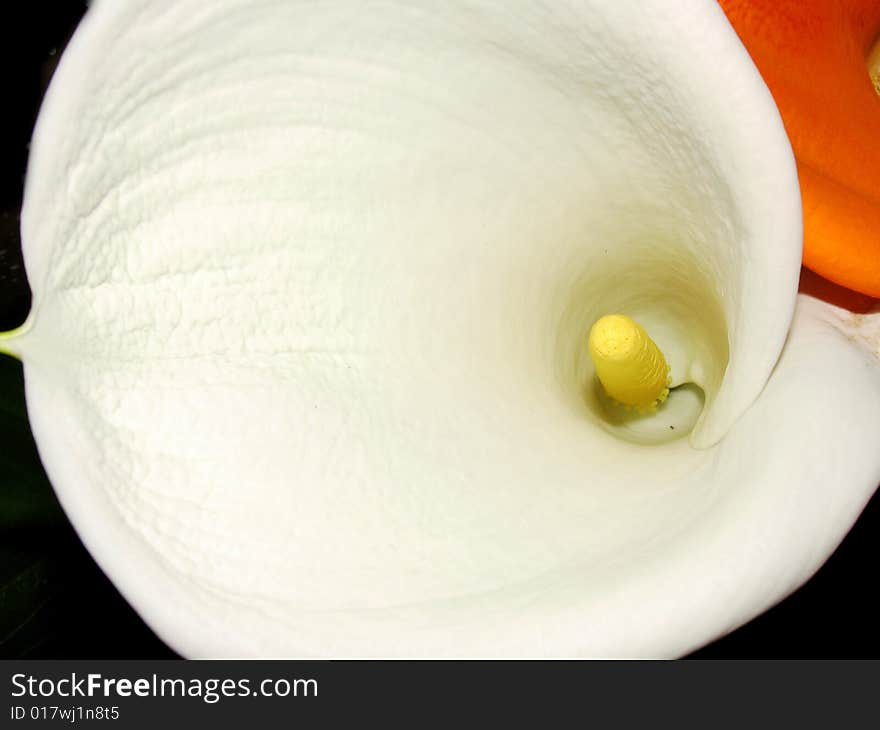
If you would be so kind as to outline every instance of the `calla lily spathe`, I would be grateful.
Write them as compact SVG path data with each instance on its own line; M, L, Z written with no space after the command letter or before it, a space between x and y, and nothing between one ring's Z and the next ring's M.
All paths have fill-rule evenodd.
M35 304L26 325L3 345L24 360L29 414L42 459L63 506L98 563L160 636L187 656L516 655L679 655L746 621L804 582L835 548L880 480L880 373L876 314L859 319L796 292L801 253L800 203L793 157L772 99L720 9L712 2L358 2L97 0L76 33L51 84L34 136L22 222L24 253ZM592 322L613 311L638 319L666 354L675 388L664 407L643 419L613 421L595 395L586 339Z

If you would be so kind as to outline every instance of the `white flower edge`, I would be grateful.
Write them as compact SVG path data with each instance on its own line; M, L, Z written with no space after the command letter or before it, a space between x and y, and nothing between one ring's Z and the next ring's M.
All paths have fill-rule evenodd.
M280 370L263 356L301 336L303 327L252 342L236 322L194 344L175 335L175 325L231 314L211 294L211 272L171 255L188 240L169 226L129 232L122 248L105 235L108 210L150 200L125 175L151 163L137 133L167 122L148 103L163 91L161 82L146 90L147 114L142 126L125 127L138 107L126 107L118 128L104 118L116 85L137 71L139 57L130 34L157 4L96 5L65 55L44 107L34 141L23 222L26 261L35 296L35 311L16 345L24 355L29 411L41 456L63 504L91 553L160 636L185 655L678 655L745 621L805 580L840 540L879 478L868 440L878 413L876 362L825 323L824 305L806 302L776 373L758 402L714 450L698 452L680 442L652 452L617 442L548 396L549 383L530 384L541 369L503 338L484 337L457 350L460 332L430 318L431 339L394 326L374 333L390 354L370 376L391 374L374 404L357 412L388 431L388 444L340 452L362 459L378 454L398 461L400 493L383 495L381 480L334 481L312 461L325 433L337 433L291 394L291 360ZM799 259L799 204L790 152L769 95L718 8L711 3L621 4L612 12L600 3L563 6L576 17L627 32L620 63L642 48L648 71L659 66L671 103L696 108L680 141L687 150L694 139L717 177L693 177L701 194L744 213L734 247L722 237L699 252L724 272L721 295L730 327L731 364L700 434L704 445L716 441L760 391L787 332ZM479 278L481 295L493 303L515 280L514 297L556 311L521 280L503 276L490 267L464 266L446 283L445 310L465 321L468 275ZM231 313L240 315L276 276L280 260L266 259L255 238L257 273ZM643 203L670 189L687 202L683 185L669 187L648 164L641 189L630 193ZM318 399L340 411L365 397L344 378ZM213 208L219 226L201 239L204 216L177 217L193 241L210 243L231 219ZM170 274L194 295L165 312L167 291L150 283ZM299 474L330 490L284 498L284 473ZM458 385L411 410L434 369ZM292 458L286 453L298 417L320 436ZM405 268L383 272L389 292L427 284ZM183 21L170 10L152 19L164 44ZM442 186L430 198L447 211L469 211L467 198L445 200ZM372 212L363 189L346 191L354 210ZM67 125L80 115L90 115L110 133ZM252 47L234 35L223 39L231 58ZM680 240L660 248L666 262L680 261ZM830 378L843 384L829 405L820 386ZM383 43L414 51L405 36L383 33ZM463 73L459 95L487 91ZM836 425L832 433L811 430L809 414ZM373 289L343 288L362 307ZM525 107L513 130L536 131ZM475 391L468 382L482 373L498 380ZM448 42L439 49L480 55L481 50ZM571 469L529 455L546 449ZM450 70L437 63L422 70L443 79ZM709 73L691 59L711 57L718 66ZM828 453L821 464L803 462L802 453ZM357 502L363 485L372 485L373 501ZM311 170L333 155L304 157ZM243 423L229 425L227 398ZM626 255L652 256L650 249L634 245ZM561 157L549 171L570 174ZM571 264L563 245L556 267ZM494 5L456 5L490 13ZM209 177L200 183L209 194L217 181ZM552 32L541 50L554 53ZM273 159L288 159L276 144Z
M404 607L361 617L334 613L317 622L312 615L272 619L275 632L248 637L248 626L265 624L268 618L255 606L236 616L226 612L223 600L196 590L184 575L177 575L123 522L102 485L93 482L69 448L65 391L28 368L27 389L32 426L52 483L65 486L57 493L85 545L123 594L164 641L187 657L444 656L676 657L682 655L742 625L798 588L824 563L848 531L880 482L880 461L876 447L880 418L880 371L876 354L852 342L839 323L846 313L802 294L790 338L765 392L719 446L717 459L723 463L711 486L725 497L701 518L699 526L656 551L645 553L637 571L620 580L609 574L596 591L585 591L576 571L556 582L511 595L497 594L444 606L430 622L418 607ZM757 464L761 471L754 479L735 477Z
M168 39L178 34L189 43L193 25L205 24L212 64L229 65L250 54L272 57L261 37L234 37L244 20L270 32L286 33L283 44L304 44L307 53L327 43L331 74L335 55L356 54L372 42L387 46L366 59L367 79L343 79L352 95L388 81L369 79L370 65L386 66L396 53L407 62L432 52L418 45L436 32L439 52L465 62L459 72L442 57L420 78L406 70L401 89L417 98L418 85L442 90L425 101L441 114L457 104L488 105L491 114L462 120L471 126L497 122L507 110L525 111L519 103L503 104L505 88L492 99L485 97L486 80L472 78L477 70L510 62L512 49L533 42L537 50L509 74L495 70L501 83L527 82L527 91L544 93L535 104L553 102L553 79L539 77L551 70L574 76L560 81L560 93L579 94L577 72L586 85L583 95L608 94L596 107L606 106L632 128L595 144L610 150L578 188L575 168L591 135L602 123L584 129L567 158L550 148L563 180L576 189L556 205L563 213L603 185L619 188L603 192L610 206L624 202L605 217L634 218L646 212L650 219L641 227L631 219L626 231L606 230L604 221L585 218L576 231L564 226L545 233L578 240L591 233L590 247L643 259L639 283L650 285L651 270L680 268L703 279L692 281L688 275L664 286L675 295L675 287L714 285L716 301L700 301L695 291L684 302L696 317L719 306L728 327L729 363L718 370L682 341L688 333L651 330L673 359L673 384L694 379L710 399L690 438L697 448L714 445L760 392L782 348L792 315L801 254L801 212L794 160L773 99L720 8L710 0L678 0L673 3L581 3L535 4L503 9L491 2L456 2L441 10L431 4L383 4L380 12L359 5L359 29L346 5L321 9L299 3L252 5L252 0L227 0L224 6L193 0L173 12L155 0L117 4L94 2L64 56L37 123L28 169L28 183L22 214L25 259L35 303L26 330L53 289L70 286L62 277L51 282L51 260L72 255L57 245L79 221L123 199L102 173L145 167L135 186L156 173L148 164L160 148L154 145L129 153L131 130L161 129L179 145L194 142L179 131L181 111L205 115L231 107L254 108L252 115L240 114L239 124L260 125L260 112L249 89L229 96L222 104L209 97L203 109L182 99L189 89L211 88L197 77L192 87L185 87L188 47L175 47L166 60L155 52L160 26ZM580 260L575 244L566 240L553 253L564 272L554 286L566 296L580 270L605 266L601 259ZM319 35L299 40L279 23L273 29L258 15L274 9L285 11L296 25L313 22ZM651 183L607 172L631 151L634 165L653 165ZM679 230L701 215L718 216L703 238L686 240ZM101 241L103 270L89 278L89 286L118 275L111 246ZM551 121L545 136L577 134L575 113ZM334 93L318 88L318 117L292 115L296 124L321 124L320 103L339 104ZM536 109L532 119L514 120L511 137L540 131L541 111ZM72 192L77 200L67 208L74 220L57 220L44 214ZM126 85L142 81L144 74L143 112L125 98ZM612 308L619 297L616 275L606 277L602 306ZM264 149L238 149L233 163L245 169ZM255 65L254 72L268 72L257 93L278 82L278 70ZM145 72L135 51L139 40L154 60ZM343 124L363 121L331 106L331 119ZM396 131L367 120L366 133L392 136ZM163 121L161 95L171 98L174 121ZM180 88L177 94L167 81L149 83L149 72L173 78ZM532 34L543 23L561 48ZM597 50L579 48L578 34L605 45ZM106 124L118 143L101 151ZM183 169L181 178L190 185L203 171ZM209 65L191 64L204 79L213 72ZM494 129L500 145L509 144L503 125ZM321 65L303 70L293 67L295 73L328 73ZM663 163L680 165L668 181ZM373 113L387 114L387 107L371 100ZM399 142L425 142L410 131ZM293 192L308 199L310 181ZM425 184L416 174L397 184ZM321 155L297 163L321 166ZM148 271L158 274L158 261L145 261ZM754 180L752 185L728 185L729 180ZM641 150L614 150L616 145L642 146ZM624 73L627 80L623 89L613 89ZM584 53L570 68L567 56ZM274 191L269 184L258 191L269 197ZM103 158L98 165L88 156L100 152ZM263 171L255 165L248 184ZM500 58L485 56L497 45ZM125 113L106 115L118 104ZM711 57L711 69L696 60ZM136 35L141 27L148 29L143 40ZM109 65L110 58L119 58L117 69ZM155 89L161 103L151 106ZM350 22L351 28L327 30ZM420 153L427 158L432 150L427 146ZM735 217L748 210L748 221ZM536 145L535 158L546 152ZM647 114L638 104L645 97ZM156 200L147 204L161 212ZM696 259L703 270L692 269Z

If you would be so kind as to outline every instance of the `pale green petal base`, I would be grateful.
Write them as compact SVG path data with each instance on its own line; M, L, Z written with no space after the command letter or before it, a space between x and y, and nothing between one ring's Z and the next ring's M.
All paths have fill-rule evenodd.
M30 329L32 320L30 316L25 323L14 329L4 332L0 332L0 354L4 354L18 359L22 359L20 347L24 336Z

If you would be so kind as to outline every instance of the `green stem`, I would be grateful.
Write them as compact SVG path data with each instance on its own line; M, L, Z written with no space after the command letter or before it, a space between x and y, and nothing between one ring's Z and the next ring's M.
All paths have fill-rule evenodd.
M12 341L18 339L26 333L30 328L30 317L21 326L5 332L0 332L0 353L13 357L19 360L22 359L19 350L11 346Z

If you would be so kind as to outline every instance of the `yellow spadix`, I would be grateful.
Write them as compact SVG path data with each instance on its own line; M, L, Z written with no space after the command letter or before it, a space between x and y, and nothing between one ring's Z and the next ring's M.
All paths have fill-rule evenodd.
M626 315L613 314L604 316L595 322L591 329L589 337L589 350L596 369L597 376L608 395L621 404L645 411L652 410L669 395L669 367L663 354L641 325Z

